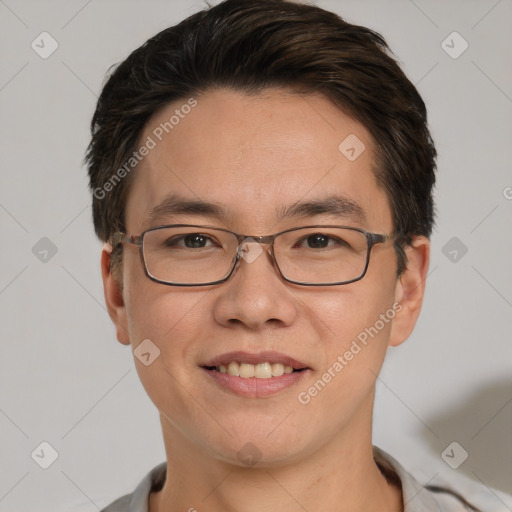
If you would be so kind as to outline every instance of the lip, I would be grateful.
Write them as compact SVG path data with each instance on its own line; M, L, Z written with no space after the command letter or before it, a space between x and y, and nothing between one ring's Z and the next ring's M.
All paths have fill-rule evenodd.
M274 363L279 363L285 366L291 366L294 370L310 369L308 365L291 357L284 354L272 351L268 351L260 352L256 354L243 351L234 351L217 356L210 360L199 366L206 367L211 367L223 365L227 365L233 361L255 365L267 362L271 364Z
M250 398L261 398L273 395L293 386L303 379L311 370L305 370L294 372L277 377L273 377L265 379L255 378L245 378L233 376L219 372L214 369L208 369L203 367L202 369L213 381L225 391L231 392L239 396Z
M239 396L251 398L260 398L272 395L280 392L291 387L306 377L310 373L311 369L308 365L291 357L281 353L269 351L260 352L256 354L240 351L236 351L219 355L203 364L201 368L222 390L227 391ZM216 371L214 367L228 364L233 361L240 363L246 363L255 365L267 362L271 364L276 363L291 367L295 370L300 370L277 377L262 379L254 377L250 378L238 377Z

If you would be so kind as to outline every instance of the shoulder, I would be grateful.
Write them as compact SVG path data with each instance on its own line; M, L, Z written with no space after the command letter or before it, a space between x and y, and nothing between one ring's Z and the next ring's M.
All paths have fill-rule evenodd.
M129 508L132 494L128 494L116 500L109 505L105 508L100 511L102 512L127 512L132 509Z
M444 512L458 511L465 512L469 511L480 512L478 508L473 505L455 490L440 486L426 486L425 489L432 494L434 498L440 506L440 510Z
M165 481L167 467L165 462L155 467L145 476L132 493L121 497L113 502L100 512L148 512L148 506L149 496L152 491L157 491L161 489Z
M480 512L478 508L474 507L466 498L450 488L432 485L424 487L391 456L374 445L374 458L381 471L389 482L402 487L404 512ZM160 490L165 481L166 473L166 463L164 462L151 470L142 480L133 492L118 499L106 507L100 512L148 512L148 500L151 492Z
M401 485L404 505L404 512L479 512L479 509L475 507L464 497L456 491L446 487L430 485L425 486L421 484L415 479L413 475L406 471L398 461L378 447L374 446L374 458L381 471L386 477L390 483L397 485Z

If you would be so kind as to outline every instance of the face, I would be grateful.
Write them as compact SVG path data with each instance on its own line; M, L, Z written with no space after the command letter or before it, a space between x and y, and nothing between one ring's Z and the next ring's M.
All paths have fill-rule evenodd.
M287 282L281 278L266 248L252 261L241 259L233 275L223 284L201 287L174 287L152 282L145 274L136 245L124 244L121 292L104 265L105 290L109 311L117 327L118 340L135 348L146 339L161 352L149 366L134 358L144 388L160 412L166 441L189 448L189 452L242 466L245 455L261 458L260 464L278 464L307 457L342 439L368 440L371 435L371 415L375 382L389 344L398 344L409 335L417 315L423 290L421 280L428 263L428 243L420 240L408 250L411 266L400 280L396 275L396 256L391 241L373 246L368 272L362 280L342 286L306 287ZM150 137L157 143L142 160L134 173L126 208L127 234L136 235L151 227L168 224L193 224L215 226L252 236L273 234L293 227L320 224L346 225L378 233L392 233L393 225L389 199L374 177L374 143L365 128L321 96L304 97L279 89L255 96L229 90L214 90L195 98L197 105L183 110L186 100L167 105L150 120L140 140L142 145ZM277 375L281 372L279 363L300 370L264 379L231 376L211 368L230 361L241 363L274 363ZM302 202L333 204L332 198L352 208L320 208L282 216L286 209ZM218 216L205 211L181 211L176 202L189 200L215 204ZM366 149L356 158L338 148L347 136L356 136ZM181 114L169 133L157 131L178 109Z

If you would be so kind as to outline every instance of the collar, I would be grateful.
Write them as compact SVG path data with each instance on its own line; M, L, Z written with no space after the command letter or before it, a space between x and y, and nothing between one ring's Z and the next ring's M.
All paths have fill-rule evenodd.
M373 446L374 459L377 465L390 484L401 486L403 498L404 512L444 512L442 508L431 492L422 485L391 456L376 446ZM101 512L148 512L150 493L160 491L165 483L167 464L163 462L151 470L138 485L133 493L117 500Z

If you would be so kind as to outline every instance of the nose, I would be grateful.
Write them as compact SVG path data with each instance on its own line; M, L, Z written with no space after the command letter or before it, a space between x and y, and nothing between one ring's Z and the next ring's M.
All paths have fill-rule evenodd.
M251 238L247 238L239 247L237 267L230 279L218 286L218 295L214 308L214 316L217 322L226 327L243 326L252 330L256 330L272 326L288 326L292 324L297 316L298 310L295 296L290 287L281 277L275 266L271 253L267 246L262 245Z

